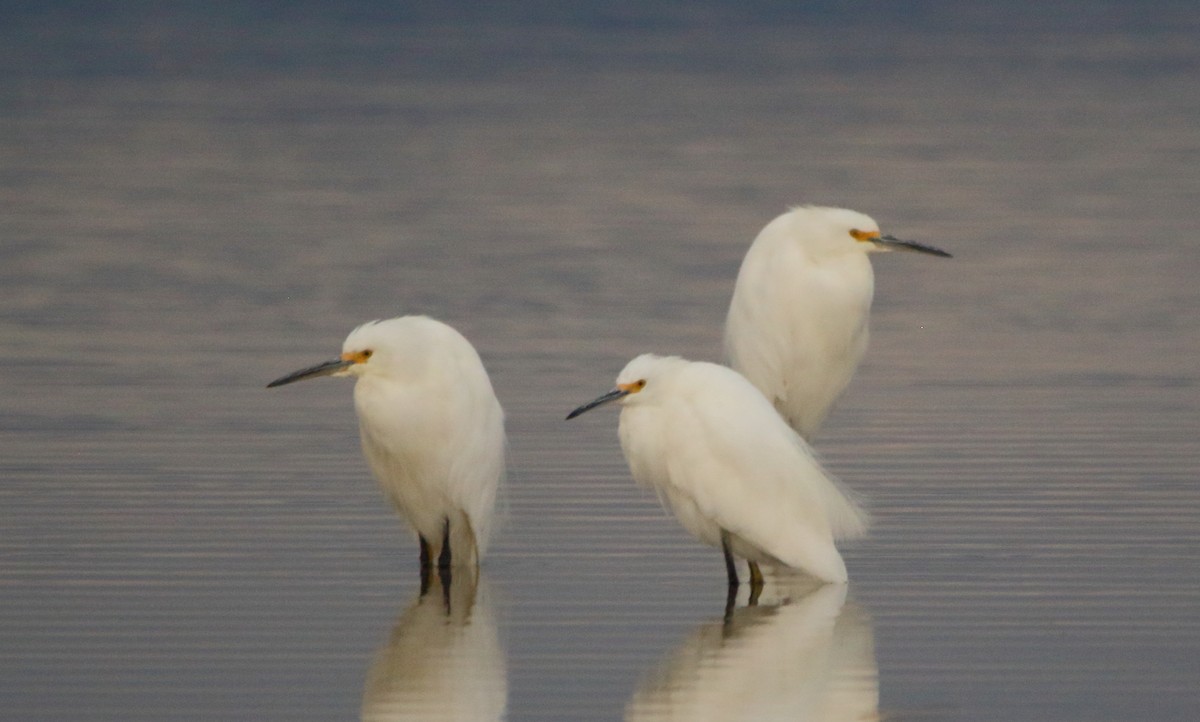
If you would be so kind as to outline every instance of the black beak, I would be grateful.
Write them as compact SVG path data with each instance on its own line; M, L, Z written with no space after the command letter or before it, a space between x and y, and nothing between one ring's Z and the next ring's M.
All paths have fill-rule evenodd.
M613 389L605 394L573 410L567 415L566 420L570 420L592 409L604 404L622 398L631 392L620 389Z
M354 365L355 361L339 359L335 359L288 374L269 383L266 388L271 388L292 383L297 381L329 375Z
M940 257L951 258L951 254L938 248L912 241L898 239L893 236L887 235L883 235L872 240L879 247L890 250L901 250L918 252Z

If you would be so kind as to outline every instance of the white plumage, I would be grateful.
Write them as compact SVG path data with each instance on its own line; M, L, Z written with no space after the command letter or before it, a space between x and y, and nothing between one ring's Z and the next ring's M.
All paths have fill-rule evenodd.
M466 339L450 326L424 316L408 316L363 324L348 335L340 358L281 378L273 386L322 375L356 376L354 397L364 455L387 498L414 529L422 543L423 568L438 560L458 566L475 567L487 550L497 492L505 470L505 439L502 410L478 353ZM442 554L448 540L449 555Z
M765 226L746 253L738 275L726 321L725 348L730 365L757 387L800 435L810 440L850 381L868 346L869 317L874 291L873 270L867 254L874 251L908 250L946 257L950 254L926 245L882 235L876 222L867 215L842 208L807 206L788 211Z
M783 421L768 402L745 378L728 368L714 364L646 354L633 359L618 376L615 390L572 412L570 418L607 401L620 399L623 406L619 426L620 441L634 479L654 490L687 530L706 543L725 550L731 583L737 584L729 554L749 560L755 575L758 563L795 568L826 582L846 582L846 568L833 540L858 537L865 533L867 517L860 507L819 465L806 443Z

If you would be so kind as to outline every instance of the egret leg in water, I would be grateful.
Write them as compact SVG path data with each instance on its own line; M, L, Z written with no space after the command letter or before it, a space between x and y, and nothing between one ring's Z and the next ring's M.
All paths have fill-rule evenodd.
M728 532L722 529L721 536L722 546L728 582L728 588L726 605L727 611L733 608L736 598L738 588L740 584L737 569L736 562L731 550L731 544ZM756 605L764 584L764 578L757 561L748 561L750 593L748 602L750 606Z

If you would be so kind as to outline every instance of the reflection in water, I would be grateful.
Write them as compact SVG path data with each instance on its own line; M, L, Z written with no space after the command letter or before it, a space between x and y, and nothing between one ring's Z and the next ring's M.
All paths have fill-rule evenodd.
M399 617L386 644L377 654L367 676L362 705L362 721L369 722L405 720L501 720L504 716L507 700L506 664L489 601L485 580L474 583L471 574L458 574L447 590L436 583L417 597Z
M759 605L733 609L723 618L701 624L657 668L647 675L626 708L626 720L794 720L841 722L878 720L878 681L870 619L866 612L852 602L846 602L846 585L824 585L799 596L769 585ZM763 606L772 594L779 606Z

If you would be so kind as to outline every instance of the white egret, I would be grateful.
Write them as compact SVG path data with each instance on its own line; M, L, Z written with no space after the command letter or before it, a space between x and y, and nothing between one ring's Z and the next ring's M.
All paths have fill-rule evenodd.
M873 270L867 254L875 251L908 250L950 258L950 254L934 247L881 234L878 224L867 215L842 208L805 206L779 216L764 227L746 253L738 275L726 321L725 348L730 366L744 375L773 403L778 411L801 436L810 439L850 381L867 347L869 314L874 290Z
M497 492L505 470L505 439L502 410L485 369L475 349L460 333L443 323L424 316L408 316L363 324L347 336L340 358L289 374L268 384L268 388L320 376L355 377L354 397L363 452L385 495L419 536L422 578L427 584L433 563L446 572L452 567L475 569L486 551Z
M868 519L860 507L819 465L805 441L783 421L764 397L740 373L716 364L645 354L630 361L617 377L616 388L569 413L568 420L604 403L619 400L622 405L619 424L620 442L635 481L654 490L686 529L702 541L723 549L730 586L739 584L734 556L748 560L752 587L762 588L761 564L790 566L825 582L846 582L848 573L833 540L864 535Z

